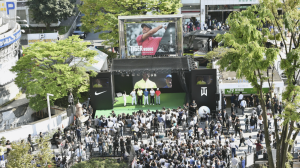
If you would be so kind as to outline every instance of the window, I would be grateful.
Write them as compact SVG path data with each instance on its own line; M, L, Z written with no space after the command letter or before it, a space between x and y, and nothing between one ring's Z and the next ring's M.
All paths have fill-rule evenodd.
M20 19L17 20L27 20L26 15L26 10L17 10L17 16L21 17L20 18ZM22 22L21 22L20 24L26 24Z

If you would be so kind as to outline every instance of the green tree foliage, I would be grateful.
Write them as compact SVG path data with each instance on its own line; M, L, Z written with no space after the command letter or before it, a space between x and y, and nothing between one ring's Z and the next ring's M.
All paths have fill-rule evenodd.
M126 163L124 162L118 163L117 160L113 159L107 159L103 160L102 158L102 160L96 159L91 159L93 160L85 161L81 162L72 166L72 168L123 168L128 167Z
M107 40L104 44L108 44L114 47L118 46L119 35L118 28L118 16L143 15L147 14L148 11L155 15L158 14L174 14L178 12L178 10L182 5L180 0L153 0L149 1L143 0L110 0L112 1L104 0L83 0L83 5L79 7L80 11L86 15L82 17L81 20L83 24L87 30L83 31L95 31L93 32L107 31L100 34L99 38Z
M21 167L28 168L34 167L31 164L31 162L34 157L34 156L29 154L28 152L30 148L30 146L28 143L22 142L24 143L18 142L13 142L11 145L12 149L9 154L7 159L8 161L7 165L6 163L7 168L17 168Z
M57 99L67 96L70 91L72 91L75 97L79 97L81 92L87 92L89 88L89 74L87 74L85 68L78 66L84 64L87 66L97 62L94 57L97 53L96 51L88 50L87 45L91 44L88 42L84 42L76 36L72 36L67 39L53 43L37 42L24 49L24 57L20 58L16 65L12 67L11 71L18 73L15 82L18 87L26 88L25 92L28 99L30 99L29 104L30 107L37 111L47 107L46 98L46 94L49 93L54 94L54 96L50 96L51 104ZM73 66L69 66L70 61L75 58L80 61ZM95 76L96 72L92 71L90 76Z
M38 153L36 154L37 158L35 162L43 167L47 168L47 165L55 165L52 159L54 156L53 151L51 149L51 144L49 140L51 137L49 136L47 137L39 138L36 143L38 143L39 147Z
M218 62L221 70L225 69L236 72L238 78L245 77L258 92L263 111L262 115L263 119L264 131L269 132L268 128L266 110L266 105L262 89L263 82L268 82L271 95L274 91L273 76L275 68L274 63L278 55L281 60L280 68L283 69L287 77L287 82L288 86L282 95L282 99L284 104L284 111L282 115L276 115L273 108L274 122L277 148L276 159L276 167L285 168L288 164L290 154L293 143L299 132L299 126L296 126L300 119L299 113L295 110L299 108L300 90L299 86L296 86L296 82L299 76L299 57L300 59L299 45L300 37L297 31L300 14L299 10L297 9L300 5L300 1L288 0L284 1L276 0L264 0L258 5L252 6L243 11L232 13L227 20L230 27L230 31L223 35L219 35L215 38L218 42L223 41L224 45L223 50L217 49L208 54L207 58L211 59L214 57L219 58ZM277 44L278 34L280 34L280 38L284 45L284 53L280 53L280 49L275 45L269 48L266 47L267 40L273 39ZM274 168L273 158L271 150L269 136L265 136L266 143L269 162L269 167ZM281 133L277 124L277 117L285 118L283 124ZM271 25L277 30L272 32L267 28L263 28L263 23ZM290 39L285 37L285 27L292 34ZM281 8L283 15L278 15L277 9ZM294 42L295 49L291 50L292 44ZM286 54L286 59L283 58ZM272 104L274 103L272 99Z
M75 6L76 0L27 0L27 4L30 10L32 19L36 22L39 23L43 23L45 24L47 29L49 29L51 23L57 23L60 19L60 21L66 19L71 16L75 15Z

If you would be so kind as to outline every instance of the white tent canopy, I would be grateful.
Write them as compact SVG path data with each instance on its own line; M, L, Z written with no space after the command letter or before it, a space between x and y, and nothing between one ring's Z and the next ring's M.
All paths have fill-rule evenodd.
M77 58L75 57L69 65L72 66L76 64L77 65L85 68L87 72L92 70L98 72L100 72L100 70L106 70L108 69L107 60L108 59L106 59L108 55L93 47L88 47L88 49L96 51L98 54L93 58L99 62L94 64L93 64L90 66L84 65L84 63L83 62L79 63L78 62L82 61L82 58ZM85 59L84 62L86 62Z

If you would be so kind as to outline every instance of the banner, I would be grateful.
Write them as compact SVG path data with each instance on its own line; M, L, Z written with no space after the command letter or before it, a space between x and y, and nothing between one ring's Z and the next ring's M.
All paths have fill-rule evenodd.
M141 56L156 55L175 54L176 48L176 34L175 23L166 23L163 22L159 23L142 23L126 24L126 38L127 56Z
M225 89L225 94L233 94L231 93L236 94L240 94L241 91L243 95L244 94L257 94L257 93L256 89L252 88L236 88L232 89ZM261 90L265 93L269 92L269 88L264 88Z

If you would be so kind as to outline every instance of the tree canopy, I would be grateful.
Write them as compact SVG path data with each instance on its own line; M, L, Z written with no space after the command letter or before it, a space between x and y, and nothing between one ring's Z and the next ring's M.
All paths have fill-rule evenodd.
M50 97L51 105L57 99L67 96L71 91L75 97L80 97L79 93L88 91L89 87L89 76L95 76L96 72L92 71L89 75L83 67L78 64L89 66L92 64L98 62L93 58L98 52L87 49L88 42L84 42L76 36L72 36L67 39L59 41L55 43L51 42L48 43L44 42L37 42L24 49L24 56L19 59L15 66L12 67L11 71L17 74L15 81L16 85L25 89L26 96L29 100L29 106L33 109L37 111L47 107L46 99L47 99L46 93L50 93L54 95ZM69 65L70 61L75 58L79 61L72 66Z
M274 122L276 141L276 167L286 168L290 159L292 158L290 154L293 143L299 132L299 125L295 125L300 121L299 113L295 110L299 107L299 101L300 97L299 93L300 89L296 84L299 76L299 70L300 66L299 61L300 56L299 49L299 45L300 37L298 33L298 24L300 13L297 8L300 6L300 1L288 0L284 1L276 0L263 0L260 4L249 7L245 11L231 13L227 19L230 29L228 33L216 36L216 42L224 41L224 46L209 53L207 58L219 58L218 62L221 70L226 68L227 71L235 71L238 78L245 77L258 92L263 111L262 115L263 117L264 132L267 134L269 133L265 98L262 89L264 81L268 83L271 97L274 95L274 74L276 70L275 61L280 58L280 67L287 76L287 86L282 95L282 99L284 110L281 115L275 114L274 105L274 101L272 98L272 113L274 117ZM269 135L266 135L265 138L270 168L274 168L273 158L271 150ZM281 53L277 44L278 36L285 46ZM280 126L277 123L278 118L283 118L284 122ZM285 37L285 31L291 32L291 37ZM282 14L278 15L278 9L282 9ZM273 43L271 47L267 45L267 41ZM292 42L294 45L294 49L292 49ZM267 71L266 75L262 74Z
M119 40L118 23L118 16L143 15L147 14L148 11L155 15L158 14L177 14L178 10L182 5L180 0L153 0L149 1L143 0L114 0L110 1L104 0L83 0L83 5L79 7L81 13L85 14L81 19L84 26L85 31L93 31L95 32L106 31L106 32L99 34L99 38L106 40L105 44L109 44L116 48L119 45L118 40Z
M45 24L47 29L49 29L51 23L56 23L60 20L66 19L71 16L75 15L75 8L76 0L27 0L27 4L30 10L32 19L36 22L39 23L43 23Z

